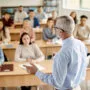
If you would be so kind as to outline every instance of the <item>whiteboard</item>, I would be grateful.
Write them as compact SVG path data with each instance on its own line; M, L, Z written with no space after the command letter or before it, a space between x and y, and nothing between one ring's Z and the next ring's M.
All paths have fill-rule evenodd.
M15 6L21 6L19 5L26 6L36 6L43 5L43 0L0 0L0 7Z

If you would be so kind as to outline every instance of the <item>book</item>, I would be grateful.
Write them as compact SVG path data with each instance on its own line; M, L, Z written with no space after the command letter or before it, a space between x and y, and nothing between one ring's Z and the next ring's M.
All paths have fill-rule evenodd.
M14 65L12 64L4 64L0 66L0 72L6 72L13 71Z

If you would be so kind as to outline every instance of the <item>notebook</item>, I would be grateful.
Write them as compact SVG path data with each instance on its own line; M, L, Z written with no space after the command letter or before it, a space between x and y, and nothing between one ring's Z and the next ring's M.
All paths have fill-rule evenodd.
M0 66L0 72L6 72L13 71L14 66L13 68L13 66L15 65L11 64L2 64L4 65Z

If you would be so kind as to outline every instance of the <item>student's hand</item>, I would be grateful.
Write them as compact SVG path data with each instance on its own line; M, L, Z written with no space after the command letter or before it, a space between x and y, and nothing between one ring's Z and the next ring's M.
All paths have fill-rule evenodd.
M33 66L28 66L24 65L26 68L28 73L33 74L35 74L38 70L38 69L33 63L29 63Z
M29 58L28 57L27 62L31 63L33 61L31 60L33 59Z
M52 42L52 40L50 39L48 39L48 42Z
M0 41L0 45L2 42L3 41Z

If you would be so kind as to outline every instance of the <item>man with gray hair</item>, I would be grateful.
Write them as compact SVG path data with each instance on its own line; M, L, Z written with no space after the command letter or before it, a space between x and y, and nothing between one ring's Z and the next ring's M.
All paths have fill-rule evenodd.
M87 53L86 52L86 48L84 44L79 40L75 39L72 34L75 26L74 23L74 22L70 16L62 16L58 18L56 22L55 29L57 33L57 35L61 38L63 43L62 46L62 47L59 52L56 52L58 53L54 56L53 69L52 74L46 74L38 70L34 64L32 63L31 62L32 66L33 67L30 67L26 66L27 70L31 72L30 73L34 74L40 79L44 82L49 84L55 87L56 89L57 90L80 90L80 88L77 88L81 82L85 77L87 65L86 62Z

